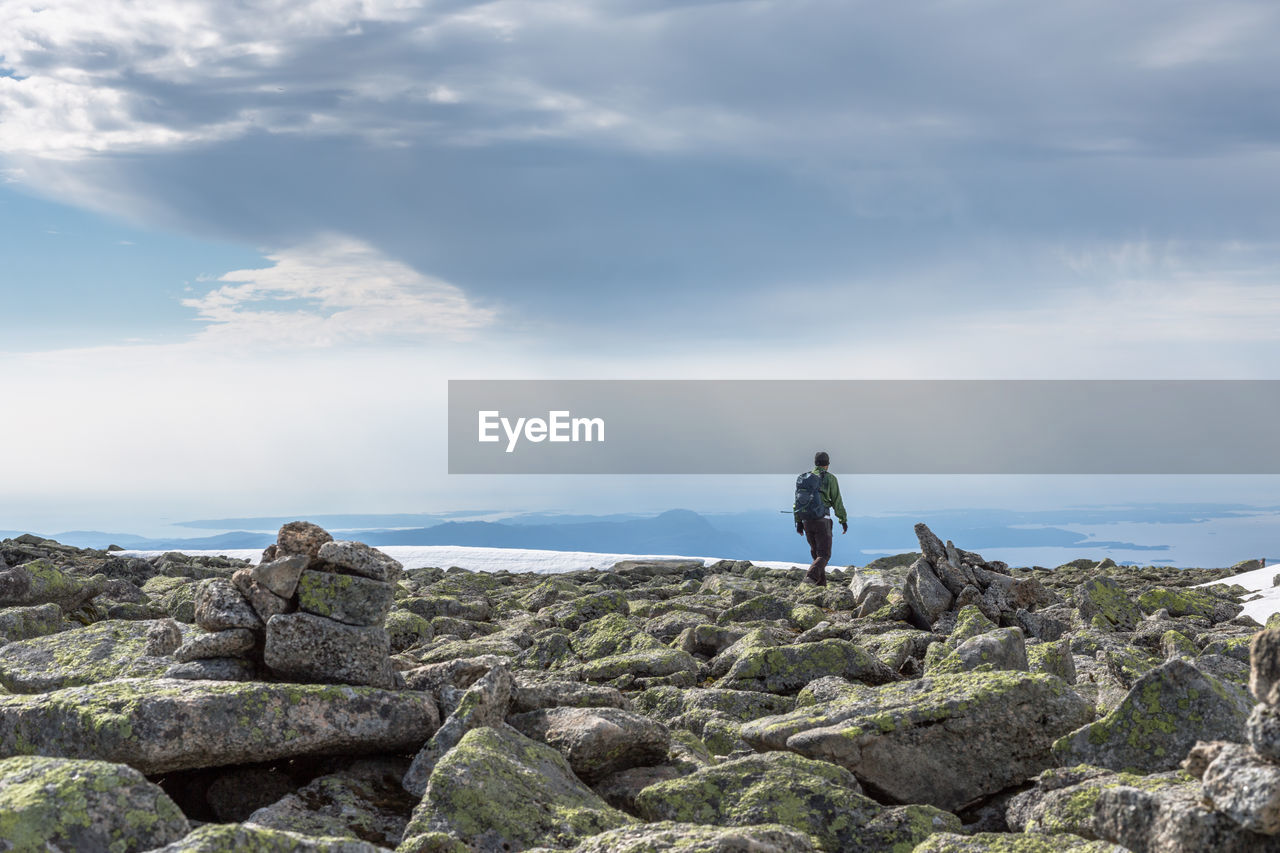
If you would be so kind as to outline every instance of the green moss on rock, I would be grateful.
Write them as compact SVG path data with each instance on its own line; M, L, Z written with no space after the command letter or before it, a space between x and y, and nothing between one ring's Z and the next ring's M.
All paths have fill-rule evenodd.
M432 832L447 834L480 853L521 850L540 845L566 848L590 836L632 823L633 819L609 806L576 778L559 752L507 728L478 727L470 732L435 765L425 793L406 830L405 841Z
M24 853L42 853L49 850L88 850L121 853L158 847L184 837L190 826L179 808L159 787L128 766L99 761L33 756L0 759L0 849Z

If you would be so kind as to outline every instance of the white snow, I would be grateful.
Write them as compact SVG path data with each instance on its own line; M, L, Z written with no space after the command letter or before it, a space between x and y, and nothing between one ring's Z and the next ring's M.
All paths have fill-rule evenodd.
M1230 585L1238 584L1253 592L1261 593L1261 597L1245 603L1243 613L1264 624L1270 616L1280 611L1280 587L1272 586L1273 580L1280 571L1280 565L1271 565L1198 586L1204 587L1220 584Z
M378 549L399 561L407 568L458 566L473 571L502 571L553 574L593 568L607 569L619 562L627 560L674 560L701 561L704 566L715 562L721 558L677 555L642 555L587 552L456 546L385 546ZM191 550L182 552L193 555L224 556L258 562L262 550L252 549L231 549L227 550ZM779 568L799 567L798 563L753 561L755 565ZM166 553L162 551L124 551L125 555L145 557Z

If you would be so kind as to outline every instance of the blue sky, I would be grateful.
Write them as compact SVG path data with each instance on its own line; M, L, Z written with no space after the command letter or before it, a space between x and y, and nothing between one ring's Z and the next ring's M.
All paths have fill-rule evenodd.
M553 479L494 482L444 475L443 382L464 377L1274 378L1280 359L1280 54L1280 10L1265 2L1030 5L996 0L915 3L783 2L288 0L260 3L0 0L0 315L0 379L24 415L0 424L0 443L13 454L0 481L0 510L16 525L286 512L442 510L458 505L584 510L581 486ZM639 478L585 502L659 507L696 504L705 485ZM924 492L1052 502L1065 491L1098 492L1102 485L931 484ZM1173 491L1189 500L1230 499L1274 488L1256 481L1187 481ZM1170 486L1132 481L1105 487L1142 500ZM916 500L921 487L883 484L888 505ZM771 499L765 484L745 490L757 506Z

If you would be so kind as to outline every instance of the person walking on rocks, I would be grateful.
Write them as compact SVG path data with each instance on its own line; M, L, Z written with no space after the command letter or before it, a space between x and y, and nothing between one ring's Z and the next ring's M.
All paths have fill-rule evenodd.
M830 461L827 451L818 451L814 458L815 468L798 476L793 511L797 533L805 536L810 547L812 562L804 581L819 586L826 586L825 569L831 556L833 537L833 523L828 513L833 508L845 535L848 530L847 515L841 496L837 478L828 469Z

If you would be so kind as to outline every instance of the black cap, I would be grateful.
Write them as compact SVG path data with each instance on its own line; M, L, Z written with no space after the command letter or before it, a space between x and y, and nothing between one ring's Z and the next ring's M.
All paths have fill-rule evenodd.
M815 453L814 462L815 466L820 467L830 465L830 459L828 453L824 451L819 451Z

